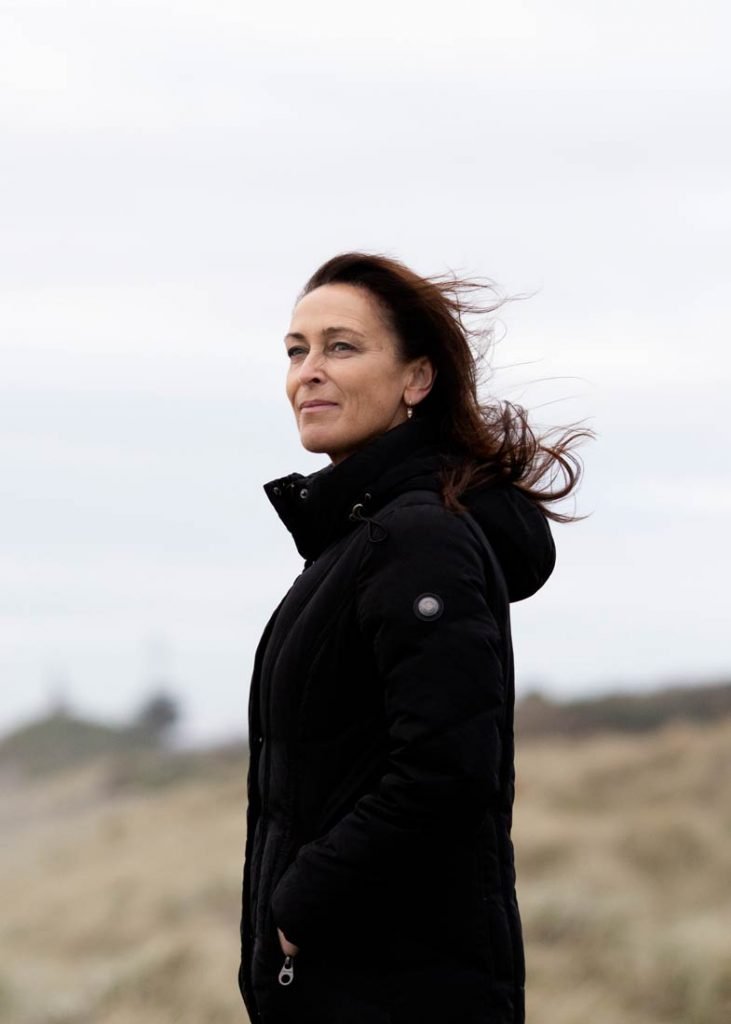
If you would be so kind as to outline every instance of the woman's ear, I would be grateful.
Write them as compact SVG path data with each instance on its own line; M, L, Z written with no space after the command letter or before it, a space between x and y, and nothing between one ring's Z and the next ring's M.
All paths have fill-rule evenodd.
M437 373L429 357L423 356L414 362L408 375L404 398L407 404L415 405L424 399L433 386Z

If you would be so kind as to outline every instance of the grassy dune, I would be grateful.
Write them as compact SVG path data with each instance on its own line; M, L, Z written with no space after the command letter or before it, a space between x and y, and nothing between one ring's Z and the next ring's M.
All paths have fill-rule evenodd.
M533 740L521 746L515 833L529 972L528 1017L530 1024L724 1024L731 1022L731 720L712 726L674 726L649 735ZM113 762L98 762L50 781L0 778L0 1019L7 1024L238 1024L247 1021L236 989L238 911L244 830L243 799L245 764L232 758L200 778L187 772L181 781L146 787L144 773L122 788Z

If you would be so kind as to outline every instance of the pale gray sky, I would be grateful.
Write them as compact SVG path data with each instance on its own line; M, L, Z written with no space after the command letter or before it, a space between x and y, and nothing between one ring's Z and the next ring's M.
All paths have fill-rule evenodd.
M456 271L495 278L508 292L536 291L534 298L505 307L492 390L530 406L545 425L589 416L600 440L585 449L587 475L577 503L590 519L555 530L559 564L544 592L514 610L518 683L565 695L729 673L728 608L731 427L724 413L730 381L728 278L731 267L731 78L727 50L731 17L720 3L453 2L449 5L372 2L364 9L335 3L117 2L0 2L0 346L0 493L3 527L0 536L0 729L40 711L59 688L79 710L118 719L145 694L151 674L168 673L183 698L189 737L223 736L243 727L253 651L264 621L303 564L261 490L273 476L324 466L326 458L302 452L284 394L284 333L295 294L315 267L333 253L354 247L390 252L424 273Z

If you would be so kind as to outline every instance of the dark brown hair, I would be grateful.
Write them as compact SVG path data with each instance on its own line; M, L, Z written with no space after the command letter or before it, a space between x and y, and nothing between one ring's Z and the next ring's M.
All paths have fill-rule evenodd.
M414 409L414 415L438 419L443 442L460 457L442 473L442 495L448 507L462 512L460 496L470 489L489 482L510 481L555 521L568 522L580 517L548 509L547 504L564 498L576 488L583 468L574 448L579 441L595 436L590 429L575 425L537 435L529 424L527 410L508 401L481 402L478 395L480 367L487 353L472 350L478 341L488 347L492 339L492 327L471 330L465 323L465 316L488 316L506 301L492 282L462 279L452 275L422 278L396 259L379 254L353 252L336 255L321 266L307 282L300 297L325 284L342 283L364 288L376 299L398 339L404 361L427 355L437 372L431 391ZM490 292L494 301L475 301L473 296Z

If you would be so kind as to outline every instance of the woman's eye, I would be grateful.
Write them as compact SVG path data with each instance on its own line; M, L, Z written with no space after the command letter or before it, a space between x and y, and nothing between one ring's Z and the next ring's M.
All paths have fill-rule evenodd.
M302 346L292 346L287 349L287 356L291 359L302 355L306 355L307 350ZM347 342L343 341L336 341L331 344L330 348L333 350L354 350L354 346Z

